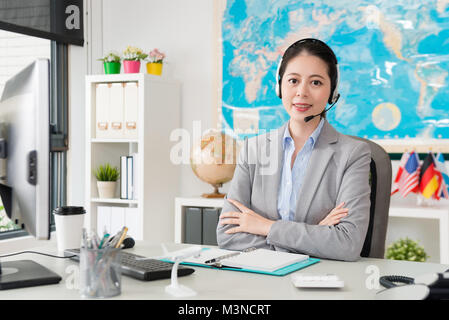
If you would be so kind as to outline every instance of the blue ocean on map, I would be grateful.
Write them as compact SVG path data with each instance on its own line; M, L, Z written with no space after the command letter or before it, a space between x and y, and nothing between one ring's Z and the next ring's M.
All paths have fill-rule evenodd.
M276 71L279 60L290 44L302 38L310 37L322 39L334 50L338 59L340 74L340 100L327 116L330 123L342 133L374 139L418 137L423 138L449 138L448 74L449 70L449 2L436 0L410 1L367 1L355 0L323 1L272 0L268 1L252 0L227 0L222 22L222 37L223 63L221 115L222 127L239 138L256 134L262 130L276 129L290 118L275 93Z

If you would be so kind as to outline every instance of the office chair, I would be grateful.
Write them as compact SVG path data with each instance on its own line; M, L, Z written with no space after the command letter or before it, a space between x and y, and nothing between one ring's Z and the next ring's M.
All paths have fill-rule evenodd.
M390 158L387 152L377 144L372 141L359 137L351 136L352 138L366 142L369 146L371 150L370 177L370 182L371 190L370 199L371 203L370 208L370 216L368 228L361 254L361 257L384 258L386 236L389 212L392 177L392 167Z

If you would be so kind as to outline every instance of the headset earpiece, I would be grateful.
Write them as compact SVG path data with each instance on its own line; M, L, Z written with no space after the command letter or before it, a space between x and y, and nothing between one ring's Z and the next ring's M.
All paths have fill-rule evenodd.
M340 75L338 63L336 65L336 74L337 72L336 80L336 84L334 89L329 98L329 99L328 103L331 104L336 103L338 100L340 96L339 92L338 91L339 81Z
M281 58L278 65L276 73L276 87L275 85L276 95L280 98L282 98L280 87L280 73L279 75L281 65L283 60L282 57Z

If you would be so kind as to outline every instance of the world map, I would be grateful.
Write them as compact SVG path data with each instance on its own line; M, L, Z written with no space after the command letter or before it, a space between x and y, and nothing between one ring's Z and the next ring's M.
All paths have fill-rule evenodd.
M337 104L327 115L329 122L340 132L372 139L435 138L449 139L449 87L448 83L449 61L449 0L433 0L411 1L399 0L383 1L343 0L299 0L227 0L222 19L222 84L221 127L238 139L259 134L265 130L276 129L287 121L289 117L275 91L277 65L283 53L291 44L300 39L311 37L323 40L333 49L338 59L340 75L339 91L341 96Z

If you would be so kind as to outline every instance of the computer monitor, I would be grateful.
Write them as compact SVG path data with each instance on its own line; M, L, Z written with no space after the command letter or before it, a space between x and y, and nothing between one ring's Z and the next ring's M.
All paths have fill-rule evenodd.
M0 104L0 196L7 215L12 221L24 226L27 231L37 239L50 239L50 61L46 59L37 59L8 80L5 85ZM51 283L55 283L58 276L39 264L28 260L24 261L3 262L0 277L0 289L6 289L10 288Z
M49 91L50 73L49 59L38 59L20 71L6 82L0 102L0 139L3 139L4 151L0 156L5 162L3 168L7 166L0 176L0 194L7 216L13 221L24 225L27 231L38 239L50 239L50 233L50 105L50 95Z

